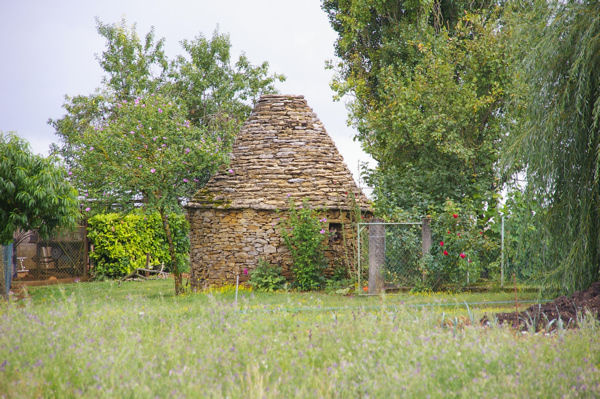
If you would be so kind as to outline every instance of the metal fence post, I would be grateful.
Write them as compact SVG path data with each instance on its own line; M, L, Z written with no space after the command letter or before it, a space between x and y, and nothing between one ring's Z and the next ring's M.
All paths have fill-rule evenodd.
M383 272L385 261L385 225L383 225L381 220L376 219L372 221L375 223L369 225L369 294L380 294L384 289L384 283Z
M430 224L431 222L431 217L427 216L427 217L422 218L422 251L423 255L429 254L432 244L432 233Z
M421 236L422 252L423 256L428 255L430 252L432 244L432 239L431 224L430 226L431 221L431 217L427 216L422 218L421 229ZM423 284L426 279L426 270L423 270L422 278Z

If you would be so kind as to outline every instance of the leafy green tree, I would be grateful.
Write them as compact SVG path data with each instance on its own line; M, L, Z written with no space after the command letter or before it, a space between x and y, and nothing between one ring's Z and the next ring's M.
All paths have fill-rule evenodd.
M328 12L332 25L340 35L336 47L336 53L343 61L337 66L339 75L332 85L339 95L351 94L350 115L359 132L357 137L365 150L378 161L378 166L368 177L375 188L376 204L382 212L389 214L397 207L422 214L435 210L441 211L447 199L459 202L466 198L481 209L495 206L497 192L500 186L495 168L499 155L499 142L502 136L505 98L508 73L500 11L480 9L485 2L397 2L393 1L371 2L363 0L323 1L323 8Z
M551 286L565 292L586 288L599 278L600 241L600 189L599 185L600 165L600 53L600 2L587 0L583 1L533 1L525 3L516 30L519 34L519 47L525 50L516 64L516 72L521 84L520 101L516 101L515 114L521 123L521 129L513 131L511 159L517 166L522 166L530 189L535 197L542 199L546 211L544 220L551 236L551 247L560 254L547 268L546 280Z
M14 134L5 134L0 131L0 244L5 244L12 241L14 232L19 228L24 230L37 229L40 235L48 237L56 228L74 226L79 214L79 202L77 198L77 192L67 180L67 172L59 166L54 158L45 158L31 153L28 143Z
M67 113L62 118L49 121L62 142L51 150L62 157L68 166L71 180L89 200L91 212L112 209L116 206L125 211L141 205L149 211L158 211L162 218L171 256L171 268L175 276L175 291L180 294L182 287L167 213L180 212L182 203L207 181L218 165L225 163L235 134L249 113L252 105L262 93L274 92L274 81L284 79L279 75L269 75L267 62L255 68L243 55L232 65L229 36L217 33L209 40L199 37L192 41L183 41L182 45L187 54L169 62L163 51L164 38L156 41L152 30L142 41L135 32L135 26L128 28L124 20L111 26L97 21L99 34L106 39L107 47L98 60L106 74L99 89L94 94L67 98L64 107Z
M219 136L199 127L194 126L187 120L185 107L160 96L150 96L132 101L124 100L115 107L112 119L100 127L89 127L77 143L81 151L76 153L69 175L85 196L92 199L86 211L97 210L109 210L117 204L123 212L142 206L150 212L156 211L160 214L169 247L171 269L175 276L176 293L181 293L182 283L168 217L168 213L181 211L182 201L192 196L200 183L206 181L210 173L226 160L226 154Z
M254 67L243 54L234 64L230 54L231 44L227 35L215 32L210 40L199 36L192 41L183 40L182 45L186 53L170 62L164 53L164 39L156 40L153 29L141 40L135 30L135 25L128 29L125 19L116 24L105 24L97 20L97 32L106 39L106 48L98 60L105 73L101 87L93 94L67 97L63 106L66 112L62 118L49 120L50 125L54 127L61 143L52 146L52 152L61 156L69 166L77 167L77 154L86 149L80 147L81 137L90 126L99 128L114 119L115 108L124 100L130 102L149 95L157 94L186 106L186 117L192 125L212 131L225 144L224 149L228 150L235 134L250 112L253 104L261 94L275 92L274 83L285 79L281 75L269 73L267 62Z

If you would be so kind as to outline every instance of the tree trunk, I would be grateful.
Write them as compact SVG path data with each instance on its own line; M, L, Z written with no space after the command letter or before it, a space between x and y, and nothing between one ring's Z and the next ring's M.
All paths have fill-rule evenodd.
M172 236L169 224L167 215L164 209L160 209L160 213L163 224L164 231L166 235L168 243L169 248L169 252L171 260L171 269L174 276L175 288L175 295L178 295L184 292L183 291L182 276L178 268Z

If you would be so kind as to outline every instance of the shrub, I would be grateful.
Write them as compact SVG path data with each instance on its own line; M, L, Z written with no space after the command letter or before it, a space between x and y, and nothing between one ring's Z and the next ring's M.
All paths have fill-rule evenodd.
M88 237L95 248L89 255L94 264L94 277L122 277L136 269L146 266L148 253L149 267L155 267L163 263L168 268L170 261L167 240L164 233L161 219L158 213L148 214L134 213L124 215L113 213L96 215L88 220ZM183 215L171 214L169 218L176 252L176 256L180 269L187 267L189 250L188 224Z
M283 275L280 267L277 267L270 264L265 260L261 258L258 263L258 265L254 270L250 272L250 279L248 283L255 289L258 291L264 291L268 292L275 291L282 288L286 281Z
M461 207L448 200L442 213L433 216L432 228L433 232L433 244L431 250L431 256L423 258L420 267L425 277L424 286L436 290L447 284L462 286L476 282L484 274L490 274L497 258L498 243L489 236L494 234L491 227L489 218L466 206Z
M280 225L280 231L285 243L291 254L293 262L291 270L294 275L296 286L302 290L312 290L320 288L324 280L323 272L326 267L326 260L324 252L325 247L328 237L328 232L325 227L326 219L321 218L317 215L316 211L310 208L306 200L301 207L296 207L294 201L290 199L288 218L282 221Z

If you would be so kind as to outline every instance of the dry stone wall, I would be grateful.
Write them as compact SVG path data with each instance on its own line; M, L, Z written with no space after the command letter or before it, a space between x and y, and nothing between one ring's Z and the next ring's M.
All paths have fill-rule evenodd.
M247 281L250 276L243 273L244 269L251 271L255 269L261 257L271 264L282 267L285 277L291 280L293 276L290 270L292 259L279 233L278 226L281 218L285 218L287 213L264 210L241 209L189 209L188 213L191 229L191 255L192 267L191 274L192 286L196 288L235 283L237 274L239 274L241 283ZM330 274L336 266L346 267L352 270L356 244L355 226L350 223L349 212L330 210L321 214L327 218L330 231L334 233L327 244L326 256L328 260L328 268L325 273Z

